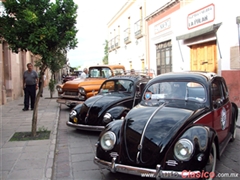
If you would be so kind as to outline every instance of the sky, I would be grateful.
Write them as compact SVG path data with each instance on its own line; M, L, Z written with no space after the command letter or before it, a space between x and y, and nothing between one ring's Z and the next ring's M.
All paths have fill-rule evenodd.
M115 14L119 11L126 1L127 0L73 0L78 6L78 11L77 24L76 26L78 30L77 36L78 42L78 47L73 50L68 51L67 56L71 67L76 67L81 66L81 70L85 66L94 65L102 61L104 54L105 40L108 40L107 33L107 24Z

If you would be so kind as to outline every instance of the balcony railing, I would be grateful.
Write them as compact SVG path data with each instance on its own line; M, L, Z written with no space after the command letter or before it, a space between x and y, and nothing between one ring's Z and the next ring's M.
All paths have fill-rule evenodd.
M142 19L138 20L134 25L135 29L135 38L138 39L142 37L143 36L142 23Z
M110 52L114 50L115 50L115 39L114 38L110 40L109 41L109 50L108 48L109 52Z
M130 35L130 28L126 28L128 29L124 30L124 43L127 44L131 42Z
M115 41L115 48L119 48L120 46L120 36L118 34L117 37L116 35L114 39Z

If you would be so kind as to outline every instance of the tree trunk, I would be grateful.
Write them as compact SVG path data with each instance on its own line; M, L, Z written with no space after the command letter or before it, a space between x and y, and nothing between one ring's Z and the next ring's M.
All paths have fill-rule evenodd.
M38 104L40 97L40 91L38 91L35 102L33 111L32 122L32 128L31 133L34 138L37 134L37 124L38 110Z
M31 135L34 137L36 137L37 133L37 126L38 110L38 105L40 98L41 93L43 89L44 84L43 80L44 78L42 74L41 78L42 80L41 87L37 87L40 89L37 89L38 93L37 93L35 102L33 111L32 122L32 126ZM45 68L41 67L41 69L42 69L40 73L44 74L44 73L46 69L46 66Z

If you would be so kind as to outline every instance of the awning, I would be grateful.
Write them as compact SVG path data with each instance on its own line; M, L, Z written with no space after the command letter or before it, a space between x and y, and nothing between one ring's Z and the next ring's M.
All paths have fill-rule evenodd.
M216 33L216 32L221 25L223 23L217 23L219 24L214 24L212 25L199 30L189 33L179 36L176 37L176 40L184 40L199 36L205 34L210 33L214 33L212 32Z
M239 24L240 24L240 16L236 17L236 23Z

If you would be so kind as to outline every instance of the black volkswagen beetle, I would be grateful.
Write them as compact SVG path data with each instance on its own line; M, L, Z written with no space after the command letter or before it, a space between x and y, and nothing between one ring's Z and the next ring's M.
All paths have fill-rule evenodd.
M115 76L103 82L97 95L92 97L88 99L82 104L75 106L72 110L69 115L69 119L66 123L68 126L83 130L100 131L104 129L106 124L112 121L125 117L128 111L137 104L139 103L141 92L146 84L149 80L149 78L144 78L140 76Z
M180 73L168 73L160 75L148 82L142 95L140 103L130 110L124 120L115 121L108 124L104 130L100 134L96 147L96 154L94 161L99 167L108 169L112 172L119 172L136 175L143 177L150 177L158 179L182 179L191 178L212 179L215 175L216 159L219 158L228 142L234 140L236 135L236 123L238 115L238 109L235 103L229 101L229 93L224 79L214 73L200 72L182 72Z

